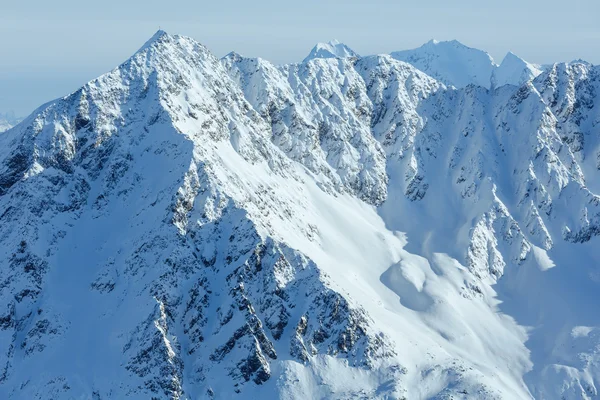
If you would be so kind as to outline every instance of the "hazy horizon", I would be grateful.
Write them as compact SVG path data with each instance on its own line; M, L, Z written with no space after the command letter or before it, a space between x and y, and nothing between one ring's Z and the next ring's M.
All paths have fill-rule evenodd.
M600 9L600 4L588 0L572 1L567 10L557 1L532 0L526 4L512 0L499 4L483 4L470 0L449 6L446 2L435 0L427 3L375 1L369 3L332 1L324 4L311 0L296 4L283 4L269 1L251 4L237 0L218 4L201 4L186 0L180 0L167 6L156 0L149 0L143 8L108 0L101 7L83 6L73 0L60 0L51 4L35 0L25 4L5 4L0 7L0 55L0 112L13 111L22 117L44 103L74 91L88 81L110 70L124 61L160 28L170 33L190 36L207 46L219 58L232 50L247 56L264 58L278 64L301 61L316 43L338 39L362 55L385 53L418 47L433 38L440 40L457 40L468 46L488 51L498 64L507 52L511 51L530 62L541 64L584 59L592 63L600 63L600 30L594 20Z

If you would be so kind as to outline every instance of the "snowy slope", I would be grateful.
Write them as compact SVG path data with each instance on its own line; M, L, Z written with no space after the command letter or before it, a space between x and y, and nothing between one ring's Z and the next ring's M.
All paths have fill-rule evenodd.
M360 56L350 48L344 44L335 39L325 43L319 43L313 48L309 54L304 60L304 63L312 59L319 58L355 58Z
M0 398L29 399L114 398L227 399L231 398L556 399L594 398L600 377L599 340L600 226L598 109L599 69L586 63L557 64L520 86L455 88L390 55L362 57L315 57L301 63L281 66L231 53L220 61L194 39L158 32L129 60L70 95L47 104L0 137L0 305Z

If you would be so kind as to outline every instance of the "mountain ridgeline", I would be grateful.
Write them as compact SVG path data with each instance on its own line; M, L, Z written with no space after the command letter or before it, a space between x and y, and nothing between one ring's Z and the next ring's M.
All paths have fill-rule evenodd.
M361 56L337 41L317 45L302 63L280 65L231 53L219 60L195 40L159 31L126 62L67 96L44 105L0 137L0 397L4 399L228 399L232 398L293 399L589 399L597 397L600 378L600 237L600 68L584 62L535 66L510 53L498 66L487 53L453 42L429 42L420 48L386 55Z

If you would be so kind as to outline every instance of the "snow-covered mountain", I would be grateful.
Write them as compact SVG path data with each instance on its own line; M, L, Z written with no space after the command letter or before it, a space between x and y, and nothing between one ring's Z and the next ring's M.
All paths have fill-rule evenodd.
M317 58L340 58L359 57L359 55L350 48L344 44L339 42L339 41L335 39L326 43L319 43L313 48L309 54L304 60L304 63L312 59Z
M493 87L498 87L509 84L518 86L538 76L542 71L540 66L528 63L511 52L507 54L500 65L495 64L493 58L486 52L466 46L456 40L450 41L440 41L432 40L417 49L399 51L391 53L393 58L409 63L418 69L439 80L449 86L453 86L457 88L463 88L471 84L488 88Z
M158 32L129 60L70 95L42 106L15 128L0 135L0 269L0 398L91 399L305 398L448 399L576 399L598 397L600 329L600 246L600 143L598 139L600 69L587 63L556 64L520 86L455 88L390 55L362 57L315 57L301 63L281 66L231 53L220 61L194 39Z
M3 132L9 129L18 124L21 120L20 118L17 118L13 112L8 112L10 113L0 113L0 132Z
M392 52L391 56L395 59L409 63L422 71L446 84L460 88L473 84L490 88L490 78L495 67L494 61L490 55L484 51L468 47L457 41L443 41L431 40L417 49Z
M541 66L529 63L517 56L513 53L509 51L499 66L496 67L492 73L491 82L491 87L499 87L507 84L520 85L533 79L542 73L542 68Z

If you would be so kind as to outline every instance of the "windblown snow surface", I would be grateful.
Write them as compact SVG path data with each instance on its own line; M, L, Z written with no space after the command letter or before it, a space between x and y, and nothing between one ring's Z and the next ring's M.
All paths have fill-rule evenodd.
M490 90L486 84L454 88L391 56L311 57L303 63L280 66L232 53L220 61L195 40L159 31L128 61L70 95L47 104L0 137L0 393L2 399L462 399L596 399L600 377L600 213L599 68L585 63L556 64L516 85L509 84Z

